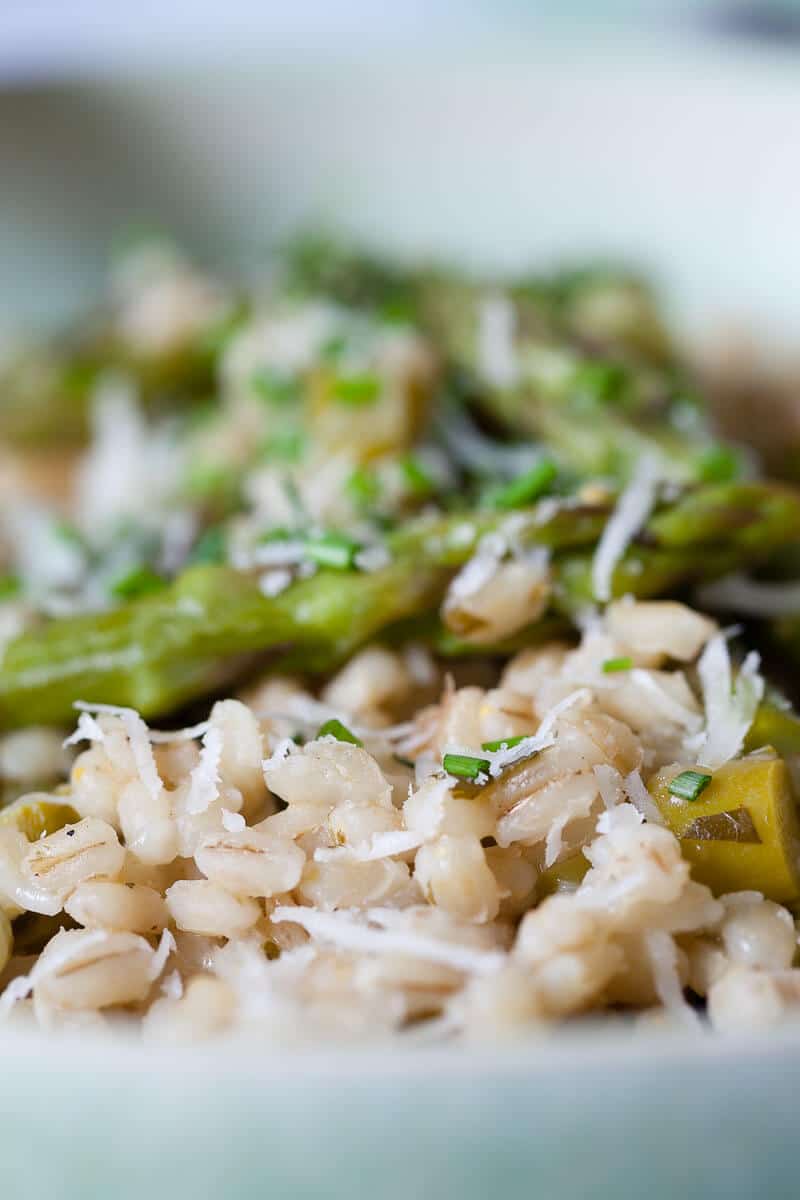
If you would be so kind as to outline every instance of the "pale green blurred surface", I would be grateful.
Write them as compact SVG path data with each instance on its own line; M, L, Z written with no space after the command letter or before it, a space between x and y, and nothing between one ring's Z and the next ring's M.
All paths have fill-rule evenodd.
M778 1035L750 1043L648 1039L639 1034L633 1043L594 1044L557 1053L552 1045L388 1055L379 1051L291 1059L262 1047L228 1062L203 1048L187 1058L167 1053L161 1065L154 1050L29 1053L6 1064L0 1151L2 1195L29 1200L149 1200L217 1197L234 1200L256 1197L434 1200L590 1200L752 1200L793 1200L797 1193L795 1073L800 1062L798 1039Z

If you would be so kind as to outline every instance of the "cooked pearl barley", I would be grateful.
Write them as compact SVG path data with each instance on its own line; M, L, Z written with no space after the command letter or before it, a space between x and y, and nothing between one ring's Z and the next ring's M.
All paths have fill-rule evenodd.
M98 746L84 751L74 762L71 774L71 802L81 816L96 816L119 828L119 821L117 808L119 795L129 777L113 764L102 747Z
M499 909L500 896L496 879L486 861L485 853L477 837L470 835L452 836L446 835L420 849L415 860L415 877L424 891L435 904L453 915L462 919L483 923L494 919Z
M448 779L433 777L425 782L407 798L403 806L403 815L407 829L417 832L427 838L435 838L444 834L455 835L472 834L479 838L493 836L495 832L496 818L491 806L483 800L482 796L457 796Z
M13 947L13 932L10 919L2 909L0 909L0 972L3 971L11 956Z
M224 832L206 837L196 852L195 861L205 876L238 896L267 897L291 890L299 881L305 860L304 852L289 840L255 829L246 829L236 833Z
M195 742L188 740L177 740L177 741L154 745L153 750L159 776L167 786L173 788L178 786L190 773L196 766L199 760L200 754L199 748Z
M327 828L334 845L342 845L357 846L368 842L373 834L400 830L402 826L402 816L396 809L387 809L377 805L367 806L344 804L336 807L330 814L327 820Z
M800 970L783 971L775 973L759 971L737 965L725 972L719 980L712 984L708 994L708 1012L712 1025L719 1030L733 1033L758 1029L767 1029L791 1020L800 1021Z
M725 951L731 962L744 966L774 970L781 970L791 966L797 946L797 937L793 920L787 910L770 901L760 900L750 904L737 905L731 909L722 924L720 932Z
M496 641L512 634L541 616L547 604L551 590L550 575L546 559L527 561L513 561L499 564L490 577L475 591L465 595L458 589L458 578L449 591L442 607L442 617L446 626L465 640L478 644Z
M506 666L501 676L500 687L530 697L535 697L544 684L548 684L558 676L571 649L567 644L555 643L540 648L534 647L519 652Z
M501 912L507 916L520 916L531 906L538 874L536 868L523 855L520 849L516 847L505 849L494 845L485 850L486 861L496 879L501 903Z
M692 938L687 947L688 971L687 983L700 996L707 995L712 985L717 982L728 969L730 964L724 951L718 942L707 937Z
M63 909L84 928L104 928L144 934L160 932L169 922L169 914L162 896L152 888L146 886L99 880L92 880L80 884L66 901Z
M119 799L119 817L121 827L128 849L144 862L153 865L166 864L174 860L178 852L178 830L172 817L169 793L162 789L156 797L137 778L124 787Z
M37 963L34 991L36 1000L56 1007L73 1010L102 1008L139 1002L145 999L151 987L154 952L146 939L134 934L123 932L112 933L92 930L62 930L46 946Z
M23 874L63 900L81 883L86 880L99 878L114 879L122 869L126 852L119 842L115 830L108 824L97 818L86 818L74 825L68 825L54 834L32 843L21 864Z
M555 823L560 823L562 830L570 820L588 817L599 795L596 778L587 772L574 774L563 779L549 784L523 799L497 822L496 838L500 847L506 847L515 842L521 842L526 845L535 845L548 837Z
M151 1008L145 1022L145 1035L176 1044L195 1042L222 1032L231 1025L236 1012L236 996L227 983L210 975L197 975L188 981L181 997L176 1000L161 1000Z
M206 880L187 880L175 882L166 892L167 907L178 928L186 932L215 937L236 937L256 924L263 912L255 900L240 896L234 896L216 883Z
M61 776L69 767L69 755L62 745L62 736L50 729L33 727L12 732L0 738L0 778L26 784L35 785Z
M373 646L360 651L341 669L322 692L322 700L336 711L357 716L379 708L385 704L402 700L410 691L412 684L407 668L401 656L383 647Z
M610 604L605 613L606 626L611 634L635 659L639 666L657 666L667 657L683 662L693 661L718 628L715 622L680 603L669 601L632 602L623 600Z
M404 863L389 858L370 862L307 862L296 890L298 900L305 904L313 905L327 911L343 908L366 907L374 905L393 904L398 905L410 903L419 898L419 890L411 879L408 866Z
M363 749L348 743L331 740L316 740L290 754L284 759L265 768L265 779L270 790L288 804L313 802L321 807L330 809L342 803L380 804L391 808L391 787L373 758Z
M229 699L216 703L212 709L210 723L212 727L218 729L222 737L222 749L219 765L219 775L224 787L238 789L244 800L244 811L249 814L267 797L262 766L264 751L259 724L252 711L238 700Z
M521 1028L543 1022L548 1018L532 973L518 964L508 964L499 971L474 978L453 1004L454 1011L463 1019L467 1035L482 1040L487 1037L497 1038L517 1033Z

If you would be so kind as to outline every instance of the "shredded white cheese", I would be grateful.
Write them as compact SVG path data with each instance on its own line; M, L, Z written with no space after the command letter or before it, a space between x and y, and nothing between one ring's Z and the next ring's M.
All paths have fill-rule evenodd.
M162 933L157 949L153 953L152 959L148 969L148 974L151 980L155 981L162 973L170 955L177 950L175 938L170 930L165 929Z
M106 704L87 703L79 700L72 706L82 712L103 713L119 717L125 729L140 779L154 799L159 799L163 785L158 773L147 726L141 717L134 709Z
M623 800L623 780L619 772L609 764L599 764L594 766L593 771L602 800L607 810L611 810Z
M65 739L62 745L66 748L85 740L100 742L104 741L105 736L101 726L89 712L83 711L79 713L77 726L74 732Z
M363 862L374 861L390 857L416 849L422 845L424 840L423 835L412 831L398 830L374 834L364 843L351 846L319 847L314 851L314 859L319 862L338 861L348 861Z
M706 725L704 733L689 741L689 745L703 765L713 770L736 756L740 751L764 693L764 680L759 672L760 658L753 650L745 658L734 686L729 651L724 633L719 633L709 640L698 663L698 673L702 689L706 715Z
M228 832L240 832L246 828L246 822L244 816L240 813L234 812L226 808L221 808L221 814L222 822L224 829Z
M592 582L594 598L604 604L611 599L613 575L618 564L624 556L629 545L649 516L655 501L659 480L654 460L646 456L641 459L630 482L619 497L615 508L604 529L596 549L592 565Z
M373 909L366 914L373 923L368 924L352 912L324 912L306 907L278 906L271 914L272 923L290 922L301 925L313 937L347 950L381 954L403 954L452 967L458 971L482 973L498 970L505 962L507 957L502 951L483 951L470 947L442 941L407 930L376 928L374 923L377 915Z
M516 317L513 303L506 296L494 295L485 298L480 305L478 325L478 360L481 372L491 385L500 388L512 387L518 374L514 345Z
M186 804L187 813L194 815L205 812L218 797L220 780L219 772L223 743L222 733L216 726L210 726L203 737L203 745L198 763L190 772L190 784Z
M292 573L288 568L278 567L262 573L259 579L259 589L264 596L272 598L280 594L288 588L292 581Z
M652 972L655 990L664 1008L688 1027L700 1029L700 1022L698 1015L687 1003L684 996L678 970L677 948L673 936L662 930L652 930L643 936Z
M666 824L656 804L647 789L638 770L634 770L624 777L624 788L628 799L646 821L652 824L664 825Z

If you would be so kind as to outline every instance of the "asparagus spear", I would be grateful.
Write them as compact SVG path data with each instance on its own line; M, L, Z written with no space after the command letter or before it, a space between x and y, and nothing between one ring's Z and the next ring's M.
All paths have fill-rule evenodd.
M427 614L440 603L453 570L471 556L481 536L509 519L507 514L480 512L417 520L386 540L391 559L386 567L369 573L323 569L272 597L263 595L255 579L223 566L194 566L166 588L109 612L59 620L16 637L7 646L0 674L0 727L68 721L75 698L131 705L150 717L208 692L242 668L242 656L270 651L274 662L310 670L328 669L368 639L400 621ZM653 596L763 558L790 539L800 537L800 494L764 484L712 486L691 491L653 515L614 572L613 593ZM553 603L543 619L576 614L591 600L590 570L593 548L609 509L565 506L553 512L531 510L526 535L531 543L551 547L554 582Z

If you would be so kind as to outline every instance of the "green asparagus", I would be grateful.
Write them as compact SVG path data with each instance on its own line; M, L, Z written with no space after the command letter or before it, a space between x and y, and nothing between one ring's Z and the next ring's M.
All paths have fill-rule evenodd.
M371 572L324 568L273 596L264 596L255 578L225 566L199 565L184 572L173 584L109 612L54 620L9 641L0 673L0 727L69 721L74 699L130 705L149 716L165 712L235 677L252 655L269 653L271 664L315 671L330 668L386 628L431 612L441 601L453 571L471 557L482 534L502 527L509 515L490 511L413 521L386 539L389 564ZM656 512L619 563L613 577L613 594L656 595L763 558L789 539L800 537L800 496L789 489L753 484L697 488ZM576 616L591 600L591 553L609 509L561 506L552 511L530 510L524 535L530 543L551 548L554 598L544 620Z

